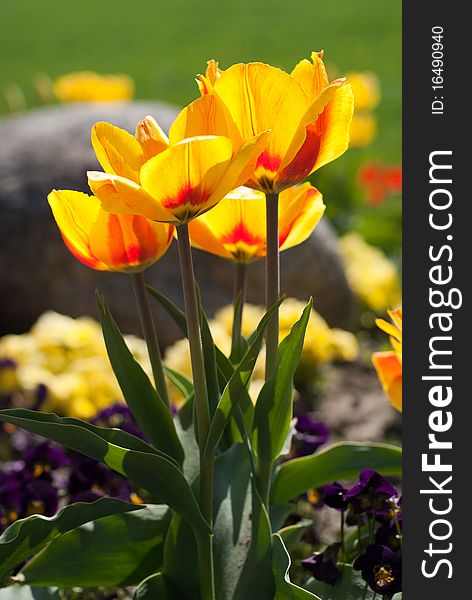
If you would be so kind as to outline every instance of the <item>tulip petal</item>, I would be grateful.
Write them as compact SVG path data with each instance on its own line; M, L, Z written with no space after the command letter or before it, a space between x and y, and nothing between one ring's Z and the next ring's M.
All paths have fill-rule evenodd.
M218 62L213 59L207 61L207 67L205 71L205 75L198 75L196 79L201 95L210 94L213 92L213 87L216 80L220 77L223 72L224 71L218 67Z
M323 51L318 53L314 52L311 54L312 62L306 59L304 59L298 63L291 73L292 77L300 84L306 93L309 103L313 102L329 84L327 73L323 61Z
M143 188L162 207L174 215L174 219L183 223L193 218L203 210L226 178L226 173L231 162L234 147L227 137L203 136L188 139L170 147L166 150L143 165L140 175ZM213 205L224 196L223 192L220 197L214 200Z
M139 170L145 159L142 148L134 136L122 129L105 122L99 122L94 125L92 129L92 144L98 160L105 172L118 175L130 179L135 182L139 182Z
M169 139L153 117L148 115L136 125L135 137L141 147L144 157L144 162L163 151L169 146Z
M302 185L290 188L281 193L279 201L280 210L279 215L279 239L280 249L283 250L293 247L305 241L311 234L324 213L326 207L323 202L322 194L315 188L308 183Z
M213 206L232 190L245 184L253 175L256 163L270 138L270 132L264 132L247 142L238 150L219 183L208 200L202 208L201 213L207 210Z
M242 186L230 193L208 212L192 221L189 225L189 231L192 243L196 247L216 255L234 260L238 262L248 263L256 258L265 256L266 249L265 216L265 194Z
M223 136L229 138L233 143L234 148L237 149L242 145L243 140L234 122L228 109L222 101L216 96L209 94L201 97L191 103L181 111L172 125L169 132L170 143L175 144L185 139L195 137L213 135Z
M402 366L395 352L377 352L372 355L372 360L383 388L389 397L394 407L401 412L402 408Z
M53 190L48 196L48 201L59 229L66 245L76 258L88 266L98 270L104 270L108 268L92 252L89 244L90 232L100 210L100 204L97 198L80 192L65 190Z
M214 86L214 93L221 98L229 110L243 138L247 140L264 131L271 130L271 134L261 162L258 166L258 178L265 173L267 178L271 179L289 148L294 134L308 106L306 94L300 84L288 74L277 68L262 63L234 64L218 78Z
M111 270L127 271L129 272L142 270L160 258L168 248L172 240L173 227L165 224L155 223L143 217L135 215L119 215L100 210L97 218L92 227L90 239L90 245L94 255L108 265Z
M105 211L120 214L132 214L140 215L152 220L166 223L170 223L175 221L173 214L162 206L140 186L132 181L116 175L93 171L87 173L90 188L100 201L102 207Z
M350 122L352 118L353 106L352 93L348 84L343 80L338 80L327 87L308 108L293 138L292 143L280 167L274 186L277 191L287 188L301 181L315 170L341 155L348 148Z
M334 96L327 105L319 119L321 132L320 149L314 166L312 172L317 169L341 156L348 149L349 143L349 131L353 113L354 104L352 91L349 84L342 84L337 88Z

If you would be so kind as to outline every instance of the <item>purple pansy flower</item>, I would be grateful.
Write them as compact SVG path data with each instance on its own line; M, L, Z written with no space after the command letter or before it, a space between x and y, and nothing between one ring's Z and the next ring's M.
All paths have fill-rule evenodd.
M385 546L377 544L372 544L367 547L364 553L355 560L353 566L355 570L361 571L362 576L372 590L377 593L388 598L392 598L397 593L402 591L402 569L401 558L389 548Z

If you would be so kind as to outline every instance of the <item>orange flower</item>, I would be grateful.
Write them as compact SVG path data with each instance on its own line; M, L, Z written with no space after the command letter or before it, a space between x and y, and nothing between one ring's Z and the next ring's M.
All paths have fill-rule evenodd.
M129 215L119 215L108 213L101 209L99 200L93 196L69 190L53 190L48 197L53 214L66 245L76 258L86 265L97 270L135 272L143 270L156 261L168 250L173 238L174 226L152 222L141 216Z
M263 193L246 187L240 187L230 193L213 209L189 223L189 231L192 245L207 252L242 263L247 263L266 256L266 201ZM309 184L309 182L282 192L279 219L279 246L281 251L299 244L307 239L320 219L325 209L320 192Z
M107 123L98 123L93 128L92 141L98 159L105 172L88 172L89 185L105 210L119 214L138 214L154 221L182 224L209 210L229 192L246 181L253 169L256 160L266 144L267 132L254 137L244 144L239 144L236 150L229 137L204 135L191 137L169 146L168 139L152 118L148 117L138 125L135 137L128 133Z
M389 397L394 407L401 412L402 408L402 307L388 312L393 324L381 319L377 319L376 322L380 329L389 334L393 351L381 352L377 352L372 355L372 360L382 386Z
M172 144L187 137L208 134L224 135L230 138L236 148L244 142L265 131L270 130L267 146L259 156L246 185L265 192L279 192L300 182L315 170L338 157L347 149L349 140L349 129L353 111L353 98L350 86L343 78L330 83L322 60L323 52L312 53L312 62L303 59L294 69L290 75L275 67L262 63L235 64L225 71L220 70L216 61L209 61L205 76L199 75L198 80L202 97L192 103L182 111L171 128L169 135Z

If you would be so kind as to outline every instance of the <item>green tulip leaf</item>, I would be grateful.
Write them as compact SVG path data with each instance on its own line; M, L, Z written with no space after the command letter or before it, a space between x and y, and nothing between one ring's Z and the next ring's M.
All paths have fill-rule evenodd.
M280 535L276 534L273 537L273 570L276 589L274 600L321 600L318 596L296 585L290 581L289 572L291 561L289 554ZM324 595L322 600L325 600Z
M110 361L124 397L138 424L148 439L157 449L174 458L178 463L182 464L184 457L184 452L177 435L171 414L163 401L158 395L147 375L131 353L122 335L108 310L102 301L98 298L98 304L103 333Z
M53 414L48 414L22 409L7 409L0 412L1 419L62 444L71 449L104 463L110 468L127 477L139 487L146 489L161 503L167 504L186 519L196 531L207 533L209 528L198 507L195 497L180 468L173 460L154 449L150 452L137 451L108 442L109 430L91 426L79 420L60 418Z
M240 402L243 394L249 384L263 341L264 334L267 323L284 299L282 298L264 315L259 324L257 330L257 335L241 361L235 369L222 394L211 423L206 446L205 453L212 454L216 448L227 425L233 408Z
M275 504L287 502L311 488L316 488L338 480L349 480L356 479L363 468L370 468L376 470L387 476L401 476L402 468L402 452L400 448L391 445L374 443L353 443L341 442L332 445L310 456L295 459L285 462L277 469L272 487L272 500Z
M112 515L134 511L139 511L143 508L117 499L103 498L91 503L77 503L67 506L52 517L47 517L40 515L35 515L16 521L0 535L0 581L5 577L16 567L29 558L53 540L82 525L91 521Z
M25 566L21 572L24 582L31 585L71 587L125 586L137 585L145 578L155 572L162 563L164 541L171 517L168 507L160 505L149 505L134 513L118 514L98 519L77 528L55 539Z
M303 346L306 328L309 320L312 307L312 300L310 300L299 319L293 326L289 335L281 341L278 351L277 365L275 373L264 385L259 395L256 405L254 423L254 427L257 434L257 442L258 456L268 462L274 461L279 455L283 448L289 432L292 419L293 393L293 378L299 363Z

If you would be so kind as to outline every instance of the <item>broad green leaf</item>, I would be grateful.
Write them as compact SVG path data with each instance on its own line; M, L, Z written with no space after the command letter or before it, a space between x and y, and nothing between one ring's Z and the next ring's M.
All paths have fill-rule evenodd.
M116 499L104 498L92 503L77 503L67 506L52 517L47 517L40 515L35 515L16 521L0 535L0 581L10 573L13 569L32 556L39 550L54 539L90 521L111 515L143 509L141 507Z
M107 308L99 298L98 304L103 333L110 361L124 397L132 412L137 422L148 439L157 449L172 457L182 465L184 458L184 452L177 435L171 414L163 401L158 395L147 375L139 364L134 358Z
M155 289L148 285L147 284L147 289L154 298L169 315L174 321L177 325L185 337L187 337L187 326L185 313L179 308L166 296Z
M168 579L163 573L157 573L150 576L140 583L133 596L133 600L182 600L182 596L177 592Z
M252 482L252 508L251 517L252 523L251 542L246 559L232 600L246 600L253 598L259 600L273 600L275 589L272 568L272 537L270 521L255 484Z
M348 564L340 565L342 576L340 582L333 586L319 581L311 577L303 587L318 595L323 600L373 600L375 595L373 591L369 588L366 589L366 583L362 578L360 572L356 571Z
M265 461L272 462L278 457L285 443L289 431L292 418L293 394L293 377L300 360L306 328L308 323L312 306L312 300L310 300L299 319L293 326L289 335L281 341L278 351L277 365L275 373L264 385L259 395L256 405L254 421L254 428L257 432L257 442L258 456Z
M272 502L277 503L284 503L312 488L317 488L337 480L349 479L356 479L363 468L371 468L387 476L401 476L402 468L402 453L400 448L386 444L366 443L352 443L340 442L309 456L287 461L278 468L272 486Z
M271 503L269 507L269 514L273 532L276 532L280 530L290 514L294 511L294 504L290 503L278 504Z
M172 519L171 524L168 530L164 548L164 568L163 570L177 591L187 600L195 599L195 591L199 589L198 553L194 534L187 522L182 519L179 515L175 514Z
M212 454L216 448L219 442L227 424L233 408L240 402L242 395L242 390L246 390L253 372L262 344L266 325L283 300L283 297L264 315L259 324L257 330L258 333L253 343L248 349L245 355L229 380L222 394L211 423L206 446L205 453Z
M304 589L296 585L290 581L289 572L291 561L290 556L280 535L276 534L273 537L273 570L276 589L274 600L321 600L319 597Z
M77 528L55 539L25 566L21 573L25 582L31 585L71 587L126 586L139 584L143 579L156 571L162 563L164 541L171 517L168 507L160 505L150 505L134 513L114 515L98 519Z
M0 600L62 600L63 596L58 588L51 588L31 587L24 585L12 585L12 586L0 589Z
M214 550L217 598L232 598L239 581L243 567L247 559L250 546L252 526L251 515L252 510L251 497L251 467L247 451L241 444L237 444L217 458L215 465L214 506Z
M89 425L74 419L63 419L54 415L19 409L15 410L8 409L0 412L0 417L6 421L53 440L103 463L131 480L137 485L147 490L161 503L167 504L186 519L197 532L208 532L208 526L203 517L191 489L179 467L170 459L158 451L146 452L131 450L108 442L105 436L100 433L110 431L97 428L92 432Z
M279 530L277 533L281 538L286 548L290 549L294 546L299 543L303 535L308 528L313 526L313 519L301 519L300 521L292 525L287 526Z
M194 399L193 395L179 410L174 420L178 435L185 452L185 458L183 466L184 474L190 485L199 474L199 466L200 462L199 455L199 449L196 441L193 418L193 411Z

